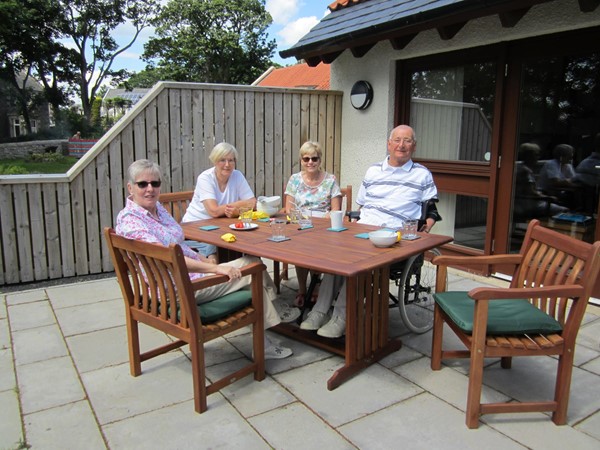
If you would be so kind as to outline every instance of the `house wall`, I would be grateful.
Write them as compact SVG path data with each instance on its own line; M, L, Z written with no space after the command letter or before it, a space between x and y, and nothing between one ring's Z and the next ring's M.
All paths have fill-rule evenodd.
M541 35L591 27L600 25L600 7L592 12L580 13L578 0L558 0L532 7L514 28L503 28L497 15L468 22L453 39L446 41L442 40L436 30L430 30L420 33L402 50L394 50L388 41L380 42L361 58L356 58L347 50L331 64L331 89L344 92L342 107L342 135L341 184L352 184L355 193L357 192L368 165L382 159L386 153L386 138L394 122L395 63L399 60L463 49ZM352 108L349 95L352 85L359 80L368 80L374 88L374 98L369 108L363 112ZM442 228L435 228L438 232L443 233Z

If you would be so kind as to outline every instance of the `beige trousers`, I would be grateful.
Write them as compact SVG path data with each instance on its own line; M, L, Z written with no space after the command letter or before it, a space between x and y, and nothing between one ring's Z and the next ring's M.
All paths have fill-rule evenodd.
M230 293L243 289L249 289L251 282L251 276L247 276L196 291L195 297L198 304L204 303ZM266 270L263 273L263 300L264 320L265 330L280 323L281 319L273 303L276 297L276 288L271 278ZM222 264L239 268L257 262L262 262L259 258L251 256L245 256Z

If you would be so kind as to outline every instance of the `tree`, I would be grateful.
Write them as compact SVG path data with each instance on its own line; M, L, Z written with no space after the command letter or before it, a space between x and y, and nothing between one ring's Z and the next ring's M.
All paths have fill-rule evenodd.
M163 75L172 80L240 84L249 84L268 68L275 48L275 40L266 42L266 30L273 20L265 9L264 0L170 0L154 23L156 27L156 37L151 38L145 45L144 58L150 65L163 71Z
M134 88L151 88L160 81L177 81L170 77L163 69L155 67L147 67L147 68L139 72L132 74L130 78L129 78L117 86L124 89L131 90Z
M19 113L23 116L28 133L31 132L30 112L42 98L38 90L33 90L32 85L36 83L32 78L37 74L39 67L38 62L43 59L50 61L57 61L61 47L54 44L60 35L55 18L60 17L60 9L54 0L3 0L0 4L0 21L4 24L0 29L0 77L12 87L16 102L19 107ZM45 91L46 97L53 105L61 101L60 97L63 90L56 84L53 91Z
M75 79L84 114L88 121L91 121L92 109L98 90L107 79L118 82L130 75L126 70L113 70L114 59L131 47L138 37L142 30L150 25L150 19L154 18L160 11L160 5L158 0L58 0L63 12L60 28L64 36L71 39L75 47L72 53L72 61L78 70ZM123 24L128 24L133 28L128 41L120 48L113 37L115 29Z

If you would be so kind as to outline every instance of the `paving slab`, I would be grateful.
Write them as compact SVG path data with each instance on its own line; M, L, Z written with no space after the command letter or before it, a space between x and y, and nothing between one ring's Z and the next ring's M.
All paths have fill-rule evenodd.
M56 450L73 449L99 450L107 448L89 404L87 401L78 401L68 404L25 415L24 420L27 436L27 443L34 449Z

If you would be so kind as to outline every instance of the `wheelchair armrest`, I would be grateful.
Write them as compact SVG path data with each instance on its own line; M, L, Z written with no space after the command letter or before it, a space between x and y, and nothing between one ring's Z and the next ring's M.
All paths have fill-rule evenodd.
M349 221L358 221L356 220L360 219L360 211L358 210L356 211L348 211L347 210L346 215L349 219Z

